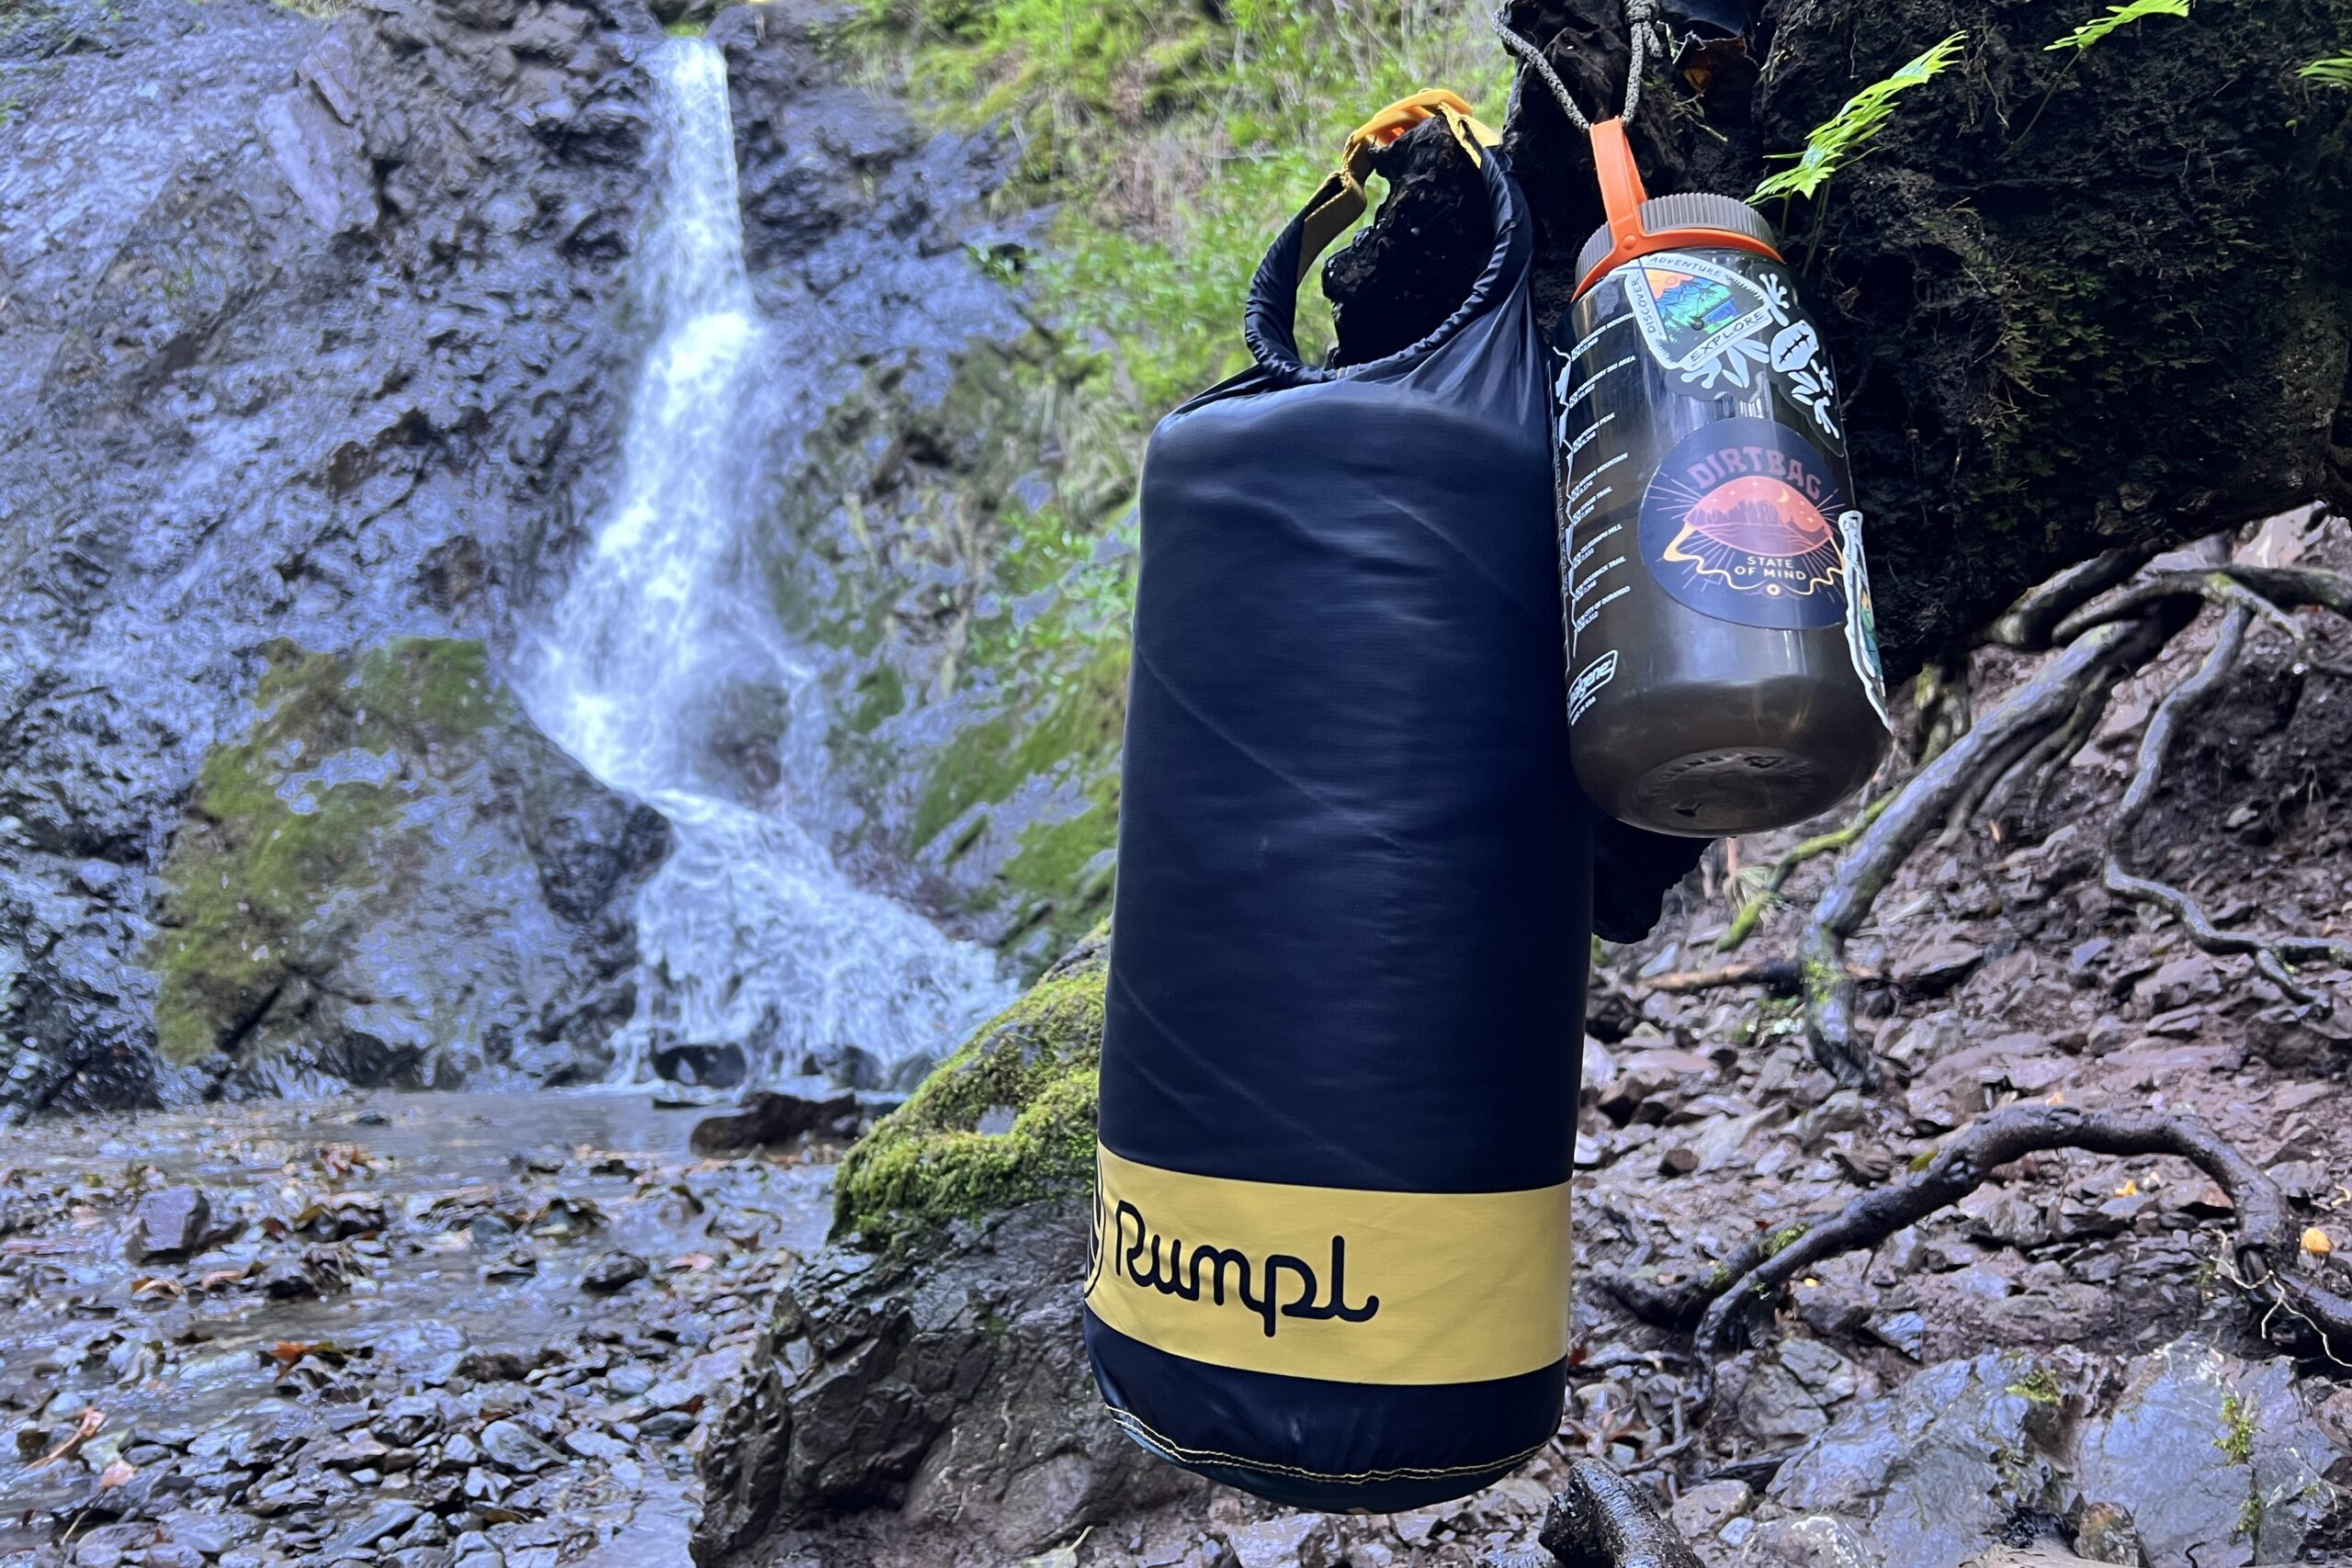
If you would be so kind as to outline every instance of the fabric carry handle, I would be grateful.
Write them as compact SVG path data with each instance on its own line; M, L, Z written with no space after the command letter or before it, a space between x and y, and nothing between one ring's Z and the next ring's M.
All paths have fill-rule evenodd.
M1292 383L1324 381L1389 369L1431 354L1487 307L1507 277L1523 270L1532 253L1532 231L1516 183L1508 172L1496 133L1468 113L1465 102L1451 93L1428 92L1392 106L1350 136L1342 168L1329 176L1271 248L1250 283L1244 311L1244 335L1259 369ZM1295 336L1298 293L1315 261L1369 206L1364 186L1375 152L1420 123L1442 116L1476 163L1488 196L1496 244L1484 272L1453 314L1420 342L1376 362L1338 368L1312 367L1302 363Z
M1499 145L1500 136L1475 116L1471 106L1457 95L1444 90L1428 90L1393 104L1360 127L1348 138L1339 169L1329 177L1305 209L1299 278L1302 283L1316 262L1369 208L1366 186L1376 154L1421 123L1442 116L1475 165L1484 164L1484 149Z

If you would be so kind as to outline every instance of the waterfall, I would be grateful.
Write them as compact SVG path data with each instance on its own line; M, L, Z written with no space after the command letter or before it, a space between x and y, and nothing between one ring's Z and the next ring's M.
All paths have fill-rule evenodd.
M842 1078L901 1082L1010 996L989 952L946 937L912 910L854 884L795 813L795 785L813 789L823 762L788 739L775 742L776 787L763 790L724 760L741 750L745 706L803 712L815 700L809 666L776 624L750 551L756 471L794 375L795 355L759 318L746 275L724 56L703 39L671 39L653 60L660 97L659 210L635 261L636 302L655 332L629 410L616 491L568 589L523 662L521 687L538 724L607 784L650 802L673 825L673 852L642 892L638 919L641 969L636 1014L617 1041L621 1081L650 1078L655 1050L669 1044L742 1045L755 1082L818 1069Z

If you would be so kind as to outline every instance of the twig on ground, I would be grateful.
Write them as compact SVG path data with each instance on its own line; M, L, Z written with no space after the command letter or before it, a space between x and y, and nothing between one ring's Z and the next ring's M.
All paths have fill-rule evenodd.
M1784 1287L1831 1258L1876 1247L1897 1232L1970 1195L2001 1168L2031 1154L2064 1148L2121 1156L2172 1156L2188 1160L2215 1180L2230 1197L2237 1218L2233 1280L2269 1310L2266 1327L2283 1313L2332 1358L2352 1352L2352 1301L2301 1274L2285 1271L2301 1252L2300 1233L2276 1182L2193 1113L2123 1114L2036 1102L1989 1113L1954 1134L1922 1172L1908 1181L1867 1192L1829 1218L1796 1235L1781 1234L1777 1249L1753 1243L1716 1269L1700 1288L1711 1297L1695 1331L1694 1404L1702 1421L1713 1397L1713 1365L1731 1350L1753 1305L1773 1302Z
M1841 862L1800 940L1808 1035L1816 1056L1845 1085L1867 1084L1875 1077L1874 1066L1854 1039L1855 983L1846 964L1845 945L1867 919L1878 897L1916 847L1948 819L1960 802L1977 794L1987 777L1996 779L2047 736L2072 721L2088 696L2102 702L2117 682L2156 655L2195 614L2195 606L2169 602L2141 619L2095 628L2076 640L1907 784Z
M2237 664L2256 610L2241 604L2226 612L2213 648L2203 666L2165 698L2150 720L2142 741L2136 771L2110 825L2105 886L2117 896L2160 908L2177 919L2200 949L2219 956L2251 955L2260 972L2290 998L2309 1007L2324 1000L2294 976L2290 964L2305 962L2352 964L2352 947L2323 939L2260 937L2220 930L2198 901L2182 889L2136 874L2129 867L2131 840L2155 800L2173 740L2184 724L2192 720L2209 705Z
M1668 1522L1660 1517L1647 1489L1632 1486L1600 1461L1586 1459L1572 1467L1566 1488L1553 1499L1540 1536L1542 1544L1564 1568L1703 1568L1699 1558Z
M1644 990L1671 995L1689 995L1726 988L1760 987L1780 996L1795 996L1804 990L1804 970L1795 960L1779 959L1739 963L1703 970L1673 973L1639 982ZM1886 977L1880 972L1849 964L1848 976L1858 984L1877 984Z

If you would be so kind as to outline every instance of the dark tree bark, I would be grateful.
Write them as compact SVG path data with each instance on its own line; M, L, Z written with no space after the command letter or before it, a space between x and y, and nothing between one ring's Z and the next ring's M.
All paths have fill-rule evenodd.
M1652 195L1698 188L1741 195L1852 94L1954 30L1968 31L1963 62L1905 96L1870 151L1812 200L1768 207L1836 355L1891 675L1905 677L1936 649L1977 633L2028 588L2102 552L2185 541L2316 498L2352 504L2352 94L2301 80L2298 66L2352 45L2352 0L2216 6L2127 25L2078 57L2045 46L2107 8L2091 0L1766 0L1747 47L1760 72L1718 58L1703 96L1670 63L1653 68L1632 134ZM1575 252L1601 219L1588 152L1545 89L1528 79L1506 142L1539 219L1537 294L1548 323L1567 302ZM1619 0L1513 0L1511 24L1547 51L1589 115L1614 112L1629 51ZM1383 221L1335 262L1330 285L1347 310L1385 256L1486 238ZM1417 146L1406 186L1469 178L1466 158ZM1430 278L1453 276L1442 258L1407 263ZM1436 209L1419 197L1396 204L1402 216ZM1382 337L1412 340L1393 320Z

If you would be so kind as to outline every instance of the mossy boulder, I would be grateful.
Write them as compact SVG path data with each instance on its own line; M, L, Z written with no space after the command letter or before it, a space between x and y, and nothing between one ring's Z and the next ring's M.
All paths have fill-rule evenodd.
M836 1186L836 1233L883 1248L903 1235L1086 1190L1094 1170L1096 1109L1109 945L1108 927L1100 927L1050 969L1021 1000L985 1025L928 1078L906 1105L879 1122L844 1159Z
M344 1083L444 1088L506 1069L540 1080L599 1076L605 1040L629 1011L628 976L636 956L628 897L664 851L667 830L657 815L611 794L536 731L474 641L408 639L357 652L309 652L282 642L268 647L251 732L208 757L164 867L164 895L149 961L160 974L156 1042L166 1059L226 1078L232 1090L276 1090Z

